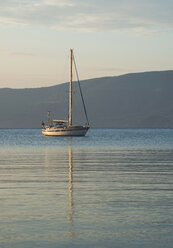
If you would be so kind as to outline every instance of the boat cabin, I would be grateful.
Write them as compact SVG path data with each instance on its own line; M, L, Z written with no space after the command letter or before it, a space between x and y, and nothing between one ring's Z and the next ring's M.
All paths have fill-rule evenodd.
M51 122L51 126L54 127L63 127L61 128L66 127L67 127L68 121L66 120L52 120Z

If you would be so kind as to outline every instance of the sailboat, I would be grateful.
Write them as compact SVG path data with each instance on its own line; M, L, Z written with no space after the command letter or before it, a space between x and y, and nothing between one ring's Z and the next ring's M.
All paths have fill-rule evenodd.
M85 136L87 132L90 127L87 114L83 96L80 84L78 75L75 61L73 51L74 50L70 49L70 71L69 90L69 116L68 120L52 120L51 118L51 114L52 113L48 112L48 118L46 126L42 121L42 134L46 136ZM73 63L75 68L80 92L84 110L87 122L86 125L73 125L72 120L72 77Z

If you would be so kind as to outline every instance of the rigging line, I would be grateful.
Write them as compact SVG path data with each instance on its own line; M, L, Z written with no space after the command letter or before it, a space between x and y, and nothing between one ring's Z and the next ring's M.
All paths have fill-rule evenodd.
M81 84L80 83L78 74L75 60L74 56L73 54L73 58L76 74L79 88L82 101L83 105L86 118L87 122L87 125L89 125L89 121L88 118L85 104L82 92L81 88Z

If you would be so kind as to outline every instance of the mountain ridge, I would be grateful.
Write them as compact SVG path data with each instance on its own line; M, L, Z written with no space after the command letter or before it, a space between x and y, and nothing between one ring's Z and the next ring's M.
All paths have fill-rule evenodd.
M106 128L173 128L173 70L155 71L132 73L128 73L123 75L90 79L81 81L81 85L83 92L89 119L91 123L91 127ZM48 110L55 114L55 119L66 119L68 115L68 83L62 83L62 84L38 88L30 88L18 89L4 88L0 89L0 128L39 128L42 120L45 121ZM73 92L74 96L73 106L75 110L74 113L74 123L85 122L84 112L81 107L81 101L80 96L77 90L77 83L74 82Z

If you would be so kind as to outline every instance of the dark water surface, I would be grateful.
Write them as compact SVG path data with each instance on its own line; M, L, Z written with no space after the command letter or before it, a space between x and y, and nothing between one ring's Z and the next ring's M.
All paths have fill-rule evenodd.
M71 138L65 137L50 138L43 137L39 129L0 129L0 248L24 248L85 247L106 248L104 247L141 248L154 248L173 247L173 129L91 129L86 137L75 137Z

